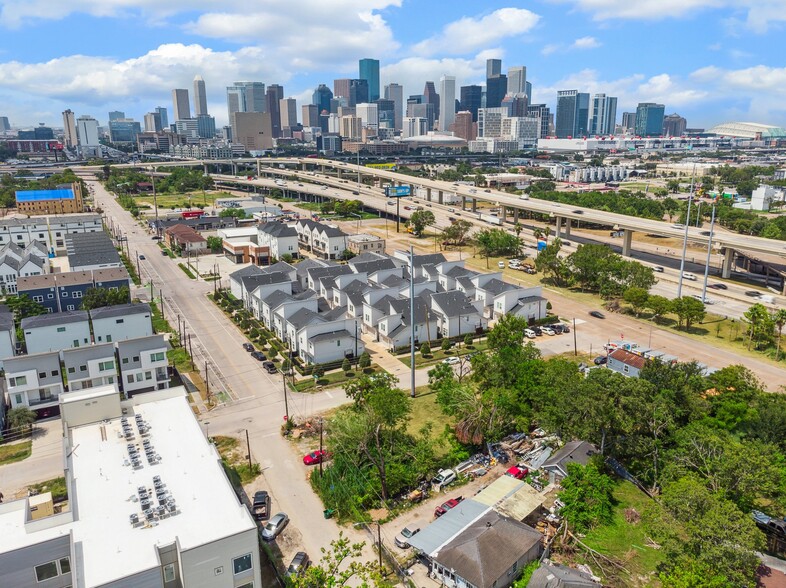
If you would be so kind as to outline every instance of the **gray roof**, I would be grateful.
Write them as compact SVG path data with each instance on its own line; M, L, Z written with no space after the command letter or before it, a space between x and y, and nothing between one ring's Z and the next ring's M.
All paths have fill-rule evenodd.
M265 273L261 268L251 265L244 268L242 268L230 274L229 277L230 279L238 282L244 277L255 275L261 275Z
M92 320L98 319L109 318L119 316L126 316L134 314L151 314L151 309L149 305L145 303L130 303L96 308L92 309L89 313Z
M458 266L453 266L444 273L445 276L456 278L473 273L472 271L464 267Z
M36 328L74 323L83 322L87 322L89 319L88 311L68 311L41 315L24 318L21 322L21 328L24 330L30 328Z
M292 299L292 295L283 291L279 290L275 290L269 293L266 297L262 299L262 302L268 306L273 310L277 308L284 302L290 299Z
M308 276L314 281L327 276L332 277L354 273L349 265L336 265L338 266L316 267L307 269Z
M293 266L296 271L298 276L301 277L306 275L308 270L312 268L321 267L329 267L324 261L315 259L307 258Z
M543 463L543 468L558 467L567 473L567 463L578 463L585 466L588 463L591 456L597 453L597 448L589 442L578 440L568 442L559 450L550 457L547 461Z
M435 253L431 254L414 255L413 263L415 267L420 267L429 264L435 265L442 262L446 261L445 256L441 253Z
M491 588L498 580L503 579L516 562L529 553L540 543L543 535L525 524L500 515L494 511L490 511L466 528L455 538L439 550L433 559L444 567L452 570L477 588Z
M543 564L534 571L526 588L591 588L599 586L588 574L572 568L557 564Z
M77 233L66 235L65 239L69 263L71 268L93 265L121 264L120 257L109 236L103 232L93 232L91 233Z
M516 289L517 287L511 284L505 282L496 278L493 278L477 289L486 291L491 293L497 295L509 290Z
M259 231L266 233L274 237L297 237L297 232L294 226L291 226L281 222L271 221L260 225L258 228Z
M352 266L357 273L365 273L370 274L381 270L392 269L397 267L391 258L383 258L383 259L361 262L355 262L354 259L349 262L349 265Z
M247 292L253 292L258 286L272 284L282 283L291 281L289 277L286 273L280 272L268 273L241 277L240 281Z
M309 338L309 341L316 343L325 340L333 340L337 338L350 337L354 336L345 329L341 329L333 331L316 335Z
M377 261L383 259L392 259L385 255L380 253L370 252L364 252L357 255L350 260L350 263L363 263L373 261Z
M339 320L345 318L347 311L347 306L338 306L323 313L322 316L326 321L330 321Z
M408 541L413 548L428 555L432 554L458 534L473 521L491 508L487 505L470 499L462 501L456 508L451 509L435 521L422 528L420 532L412 537Z
M472 314L477 313L477 309L470 303L467 297L463 292L454 290L445 292L431 294L431 298L445 313L449 317Z
M472 276L477 274L473 274L468 276L464 276L457 278L457 283L462 284L460 285L466 289L464 290L471 290L475 289L475 285L472 281Z
M114 358L114 343L106 343L77 348L63 350L62 354L64 363L68 366L73 365L79 362L108 357Z
M386 311L390 308L390 302L391 302L397 299L390 295L385 295L380 300L370 305L376 309Z
M5 305L0 305L0 331L8 331L13 330L15 326L13 314Z
M294 328L298 330L306 326L315 322L323 322L325 319L317 313L307 308L301 308L291 315L287 320Z
M278 272L289 273L296 268L292 265L283 261L279 261L275 263L262 269L263 273L273 273Z
M326 225L322 225L319 230L324 233L328 237L340 237L347 236L347 233L346 233L337 227L333 227Z

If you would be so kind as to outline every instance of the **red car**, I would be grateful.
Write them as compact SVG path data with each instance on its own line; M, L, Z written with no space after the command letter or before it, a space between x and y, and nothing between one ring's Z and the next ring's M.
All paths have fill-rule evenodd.
M303 463L306 465L316 465L326 460L330 457L327 451L323 450L317 450L308 454L303 457Z
M513 477L519 480L523 479L527 476L529 472L527 468L524 468L516 466L512 466L506 471L506 475Z
M445 514L449 510L456 507L464 498L460 496L449 500L444 503L440 506L436 508L434 513L435 517L439 517Z

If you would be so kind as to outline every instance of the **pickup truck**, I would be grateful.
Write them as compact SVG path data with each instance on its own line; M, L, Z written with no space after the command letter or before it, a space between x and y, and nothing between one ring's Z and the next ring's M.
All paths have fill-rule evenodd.
M270 497L267 491L262 490L255 493L253 498L252 507L252 512L255 519L260 520L268 519L270 516Z

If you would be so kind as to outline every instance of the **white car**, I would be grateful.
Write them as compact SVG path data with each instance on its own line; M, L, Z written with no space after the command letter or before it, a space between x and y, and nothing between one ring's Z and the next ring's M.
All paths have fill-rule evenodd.
M456 474L454 470L450 469L442 469L432 480L432 485L439 489L450 484L456 480Z
M504 261L499 261L498 264L498 266L500 269L504 269L505 267L505 265Z
M532 339L536 338L536 332L531 329L528 328L524 330L524 334L526 338Z
M460 359L459 358L455 356L450 356L452 357L448 357L443 360L443 363L450 365L452 365L460 363Z
M550 336L554 336L555 335L555 331L550 327L546 326L542 327L541 326L541 331L545 334Z

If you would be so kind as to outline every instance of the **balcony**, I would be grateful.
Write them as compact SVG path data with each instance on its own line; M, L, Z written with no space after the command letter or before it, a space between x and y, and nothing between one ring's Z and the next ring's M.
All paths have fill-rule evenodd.
M47 396L40 396L33 398L28 397L28 406L33 407L40 407L46 405L50 405L57 404L59 400L59 395L51 395Z

